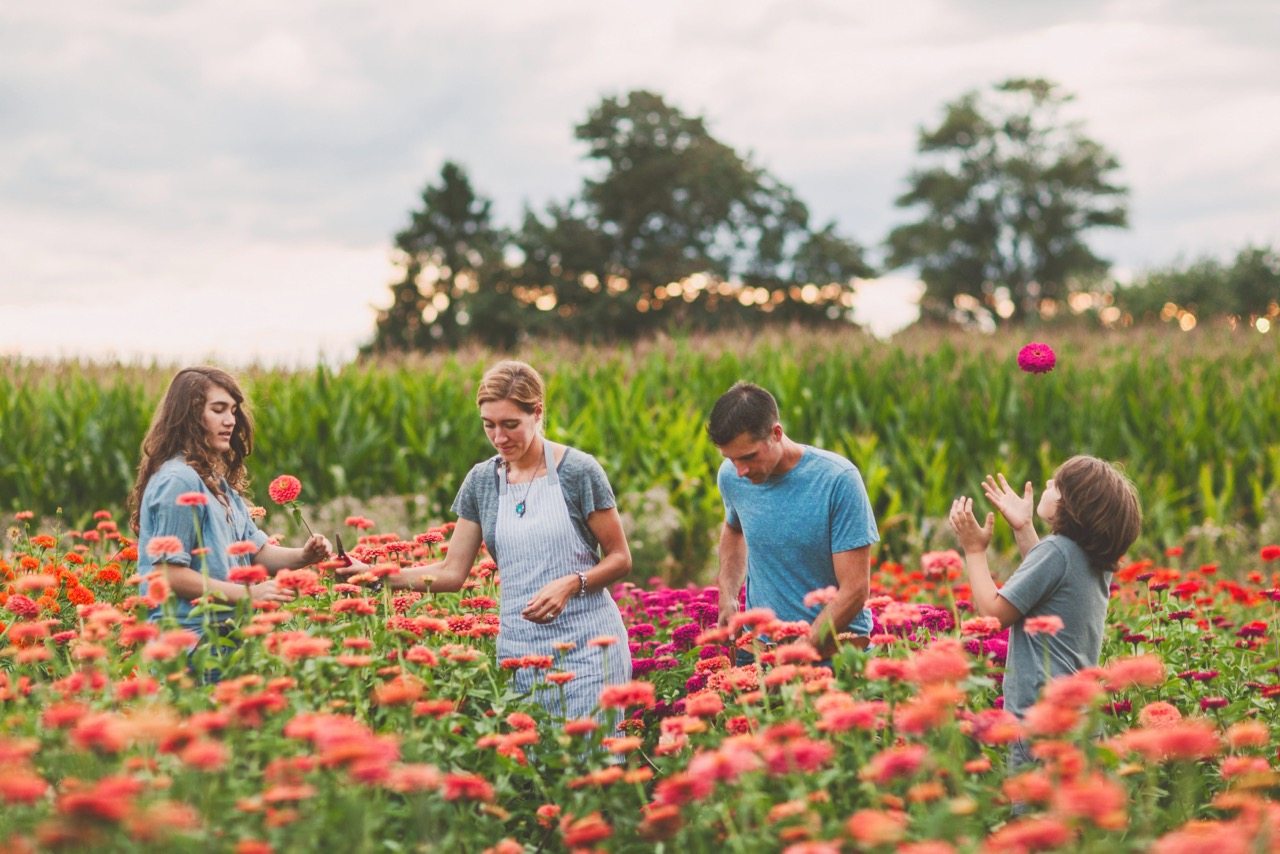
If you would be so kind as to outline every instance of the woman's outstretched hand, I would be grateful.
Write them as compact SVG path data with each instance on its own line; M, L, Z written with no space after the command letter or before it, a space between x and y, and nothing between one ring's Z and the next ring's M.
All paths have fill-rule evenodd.
M1000 473L994 478L988 474L982 484L983 491L988 499L1004 517L1016 532L1031 523L1034 511L1034 490L1032 482L1028 481L1021 496L1011 488L1004 475Z
M991 540L994 527L994 513L988 513L984 525L980 526L973 512L973 499L966 497L961 497L954 500L949 515L949 522L958 539L962 549L966 554L985 551Z

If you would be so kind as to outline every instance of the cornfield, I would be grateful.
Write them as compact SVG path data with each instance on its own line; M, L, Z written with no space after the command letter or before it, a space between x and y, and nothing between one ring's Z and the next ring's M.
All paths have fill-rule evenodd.
M608 472L629 525L652 546L636 570L676 580L706 576L722 514L714 477L721 458L703 431L706 414L715 398L737 379L751 379L775 393L790 437L844 454L860 467L881 525L881 560L950 541L941 523L954 495L978 495L982 475L1002 470L1016 486L1029 479L1039 486L1065 457L1081 452L1121 461L1139 488L1146 516L1141 548L1185 548L1188 558L1254 548L1280 520L1280 372L1276 337L1203 327L1190 334L1152 330L1117 333L1047 328L1035 333L1056 348L1059 368L1046 375L1023 374L1013 362L1023 338L920 329L886 344L862 337L803 331L661 339L628 350L537 345L518 355L537 366L548 381L547 435L594 454ZM239 372L256 421L257 448L249 463L258 493L276 473L292 472L306 484L304 499L317 504L339 497L400 496L417 524L448 519L451 500L471 464L490 454L473 401L475 384L495 353L475 352L290 371L254 368ZM139 445L173 368L10 361L0 362L0 507L52 516L61 508L65 527L82 527L97 508L122 511L135 470ZM664 512L674 521L656 535L645 534L646 524Z

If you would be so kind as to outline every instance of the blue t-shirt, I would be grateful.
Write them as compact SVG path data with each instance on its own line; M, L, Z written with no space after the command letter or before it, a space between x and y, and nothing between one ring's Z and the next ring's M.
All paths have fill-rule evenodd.
M726 459L718 472L718 484L724 505L727 524L743 532L747 546L747 608L769 607L781 620L813 622L823 606L805 607L803 600L810 591L837 585L832 556L879 542L875 519L860 473L851 461L828 451L801 444L802 455L796 466L781 476L756 484L737 474L734 464ZM860 634L870 633L871 611L864 609L848 628Z
M181 457L174 457L163 464L149 480L142 496L139 516L138 573L144 577L153 571L156 560L147 554L147 544L155 536L175 536L183 543L183 551L163 557L163 562L200 570L205 567L210 578L226 581L230 566L252 565L255 555L229 556L228 547L235 542L251 541L261 549L269 537L255 525L241 496L223 480L221 487L229 502L230 514L191 466ZM198 631L202 628L202 618L190 616L191 602L175 596L177 618L182 627ZM176 499L184 493L204 494L207 504L198 507L179 506ZM209 551L203 555L191 555L200 543ZM154 609L149 617L154 620L161 616L163 609ZM146 595L145 581L140 590Z

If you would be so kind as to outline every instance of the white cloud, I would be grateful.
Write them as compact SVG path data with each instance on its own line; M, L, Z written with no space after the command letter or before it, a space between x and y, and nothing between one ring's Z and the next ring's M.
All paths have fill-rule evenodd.
M297 301L291 282L310 282L310 302L346 317L360 335L323 323L324 336L352 343L372 332L367 303L385 294L389 240L445 158L462 161L503 224L516 224L522 206L575 194L587 169L571 130L602 95L653 87L686 111L706 116L714 133L792 185L820 220L836 219L842 232L874 246L903 215L892 204L913 164L916 128L937 122L944 102L1005 77L1045 75L1079 96L1068 112L1118 155L1132 194L1132 231L1098 236L1098 250L1129 268L1170 262L1181 254L1228 254L1248 240L1280 242L1280 77L1280 19L1269 0L1209 5L1169 0L1085 0L1067 5L996 0L979 4L729 0L588 4L574 0L360 4L229 4L205 0L160 4L117 4L69 0L52 4L11 3L0 9L0 279L5 334L59 321L58 342L105 342L101 311L123 328L144 306L191 305L160 298L164 293L249 293L276 312ZM288 345L255 330L234 351L262 341L301 352L315 343L307 332ZM46 313L12 320L18 292L28 313L47 297ZM83 294L110 296L82 314ZM31 335L23 347L53 346Z

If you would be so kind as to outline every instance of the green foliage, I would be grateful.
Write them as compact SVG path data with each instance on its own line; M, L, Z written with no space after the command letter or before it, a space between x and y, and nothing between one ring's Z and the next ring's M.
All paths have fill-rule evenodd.
M1139 486L1146 516L1142 543L1151 548L1183 543L1195 526L1258 528L1280 486L1280 398L1259 391L1280 385L1275 335L1217 334L1201 327L1194 333L1057 336L1058 370L1043 376L1022 375L1013 364L1018 343L928 331L893 344L799 331L771 336L685 338L629 349L536 349L523 353L548 379L548 434L598 456L623 502L659 487L680 519L666 546L666 564L636 568L639 574L699 574L711 559L722 511L714 481L720 458L703 427L709 405L740 377L759 382L775 392L790 436L848 455L861 468L881 524L884 557L917 547L951 546L942 518L956 493L976 495L983 474L1003 470L1013 482L1042 481L1071 453L1088 453L1123 462ZM369 364L302 372L252 371L241 376L257 422L257 450L248 462L261 503L268 481L283 471L300 477L309 506L340 496L408 495L422 525L449 518L448 508L469 466L491 454L475 413L472 391L493 354ZM0 363L0 507L33 510L45 517L67 501L68 524L83 527L97 508L123 509L148 419L170 375L165 370L115 370Z
M446 162L439 183L427 186L409 227L395 237L404 257L404 277L392 288L392 306L380 315L372 352L429 350L471 339L502 348L544 332L585 340L610 340L673 327L707 329L769 320L823 323L848 317L854 277L872 274L859 246L837 233L834 223L812 227L808 209L785 184L712 135L701 117L687 115L650 91L603 99L574 131L587 148L587 159L600 164L598 175L585 180L578 197L549 205L543 214L528 209L517 232L505 235L490 222L490 202L476 194L461 166Z
M1057 110L1072 98L1046 79L1011 79L995 86L986 96L972 90L944 107L944 116L936 128L920 130L918 149L928 162L909 176L909 188L896 205L919 212L919 220L895 228L887 238L890 266L916 266L927 286L924 310L938 318L951 316L956 296L969 295L994 310L1004 297L1012 302L1005 314L1015 320L1035 315L1040 299L1065 299L1075 278L1095 274L1107 267L1083 242L1084 233L1099 227L1126 227L1125 188L1115 182L1116 158L1072 123L1060 121Z
M508 290L501 290L493 280L502 263L503 236L490 222L491 202L476 195L463 168L449 161L442 168L439 185L427 185L422 194L422 208L411 215L411 225L396 235L395 242L404 259L404 277L392 286L392 305L377 318L375 337L367 349L373 352L401 352L453 346L474 335L489 345L508 346L515 341L515 325L503 319L511 314L513 298ZM471 325L472 313L483 319L484 323Z
M1197 316L1232 316L1240 318L1280 317L1280 250L1271 247L1245 246L1228 265L1212 258L1202 258L1185 264L1169 266L1151 271L1128 286L1119 289L1116 294L1117 305L1136 319L1148 320L1163 316L1166 305L1172 304Z

